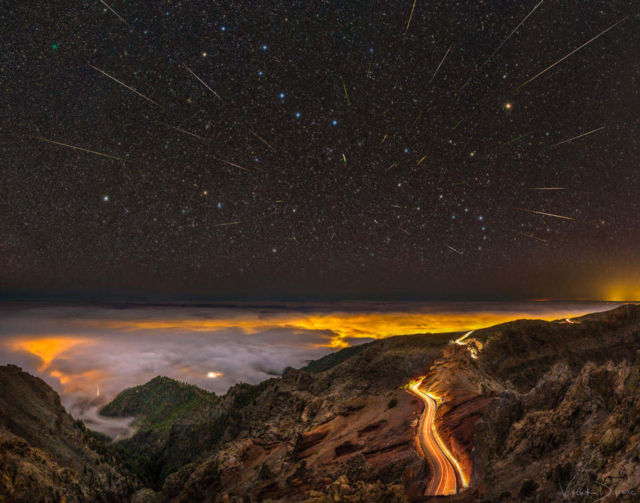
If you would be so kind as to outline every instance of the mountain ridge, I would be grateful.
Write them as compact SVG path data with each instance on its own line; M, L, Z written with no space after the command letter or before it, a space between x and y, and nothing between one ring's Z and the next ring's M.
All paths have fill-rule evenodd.
M424 376L425 388L441 400L434 421L441 438L471 478L470 488L448 498L452 501L549 501L578 500L581 488L602 484L614 490L618 501L633 501L640 486L640 418L635 402L640 380L640 305L625 305L607 312L552 322L520 320L466 333L397 336L368 343L356 350L337 352L299 369L288 368L281 377L268 379L257 385L237 384L222 396L161 376L122 392L103 409L112 416L136 415L137 432L132 437L105 445L76 425L64 438L87 438L87 459L103 458L98 464L105 482L109 471L117 482L91 490L78 465L66 460L46 431L37 436L26 411L41 419L44 413L62 417L63 434L69 423L56 395L44 382L23 376L14 368L0 367L0 383L28 394L27 410L0 408L0 467L9 479L14 495L26 490L19 482L18 467L32 463L33 453L6 446L20 432L28 449L43 449L51 464L41 467L43 489L56 486L70 496L66 501L97 501L102 492L118 487L118 501L149 502L298 501L312 503L335 501L423 501L430 468L414 447L417 424L423 405L403 389L410 379ZM74 474L75 486L54 476L66 464Z

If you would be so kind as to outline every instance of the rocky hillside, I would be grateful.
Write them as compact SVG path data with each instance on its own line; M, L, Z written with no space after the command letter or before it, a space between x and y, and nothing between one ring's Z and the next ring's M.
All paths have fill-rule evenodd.
M479 367L501 381L505 387L488 405L473 434L473 488L469 493L470 500L507 501L640 501L640 410L638 406L640 387L640 306L624 306L607 313L584 316L564 323L544 324L529 321L514 335L513 326L496 327L479 334L487 346L479 354Z
M113 457L108 451L106 441L85 428L82 422L76 421L66 412L60 402L60 397L43 381L24 372L14 365L0 366L0 461L0 501L13 502L37 501L48 502L126 502L138 485L133 476L124 475L114 466Z
M635 501L640 497L640 420L638 402L640 379L640 306L628 305L609 312L553 322L522 320L464 334L425 334L390 338L339 352L255 386L240 383L221 396L166 378L155 378L147 384L126 390L102 410L110 416L136 416L134 437L112 443L108 449L64 412L57 396L44 383L12 367L4 367L0 385L14 389L14 395L0 397L2 492L54 501L59 489L68 501L188 502L393 502L422 501L430 470L415 448L416 424L424 405L403 388L411 378L426 375L424 387L440 401L435 420L439 435L470 478L469 489L437 501L472 502ZM134 482L119 465L136 474L144 488L130 496ZM16 396L30 397L18 406ZM91 474L83 474L84 466L91 466Z
M554 322L523 320L476 331L459 344L451 343L464 334L422 335L391 338L331 356L302 370L288 370L282 378L269 380L253 390L252 401L237 409L232 407L235 390L220 399L216 410L225 410L229 419L214 450L200 453L145 495L152 501L276 501L421 501L429 473L425 461L417 456L414 446L415 426L423 405L402 389L409 379L427 374L427 388L443 399L435 420L441 436L471 479L471 487L450 499L457 501L563 501L584 499L585 480L591 482L590 490L610 486L620 500L632 498L640 468L636 451L638 428L633 401L638 364L636 353L640 348L640 306L625 306L610 312ZM604 402L602 383L608 383L612 391Z
M362 494L381 494L387 502L392 496L400 501L404 496L403 476L419 492L424 480L424 464L413 448L413 423L422 410L419 402L401 389L409 376L423 373L448 344L450 336L426 334L391 338L355 349L349 348L312 363L304 370L287 369L282 377L268 380L256 386L238 384L221 397L210 394L199 396L197 416L188 408L175 413L171 410L172 421L159 423L144 412L141 397L155 402L161 394L164 398L160 403L182 403L183 385L165 378L125 391L103 409L105 413L130 414L133 402L140 412L138 432L131 438L114 444L120 460L138 460L129 466L154 490L154 498L161 501L205 501L213 495L249 496L258 502L267 499L298 499L317 493L316 498L350 489L350 480L359 480ZM332 489L327 487L327 480L337 481Z

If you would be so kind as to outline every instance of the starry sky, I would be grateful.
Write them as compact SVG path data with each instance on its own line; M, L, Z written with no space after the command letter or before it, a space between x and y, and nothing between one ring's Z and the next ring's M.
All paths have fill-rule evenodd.
M229 298L601 298L640 295L640 218L640 142L640 7L636 1L559 0L505 1L201 1L54 0L46 2L15 2L0 14L3 35L0 47L0 180L0 291L4 297L52 294Z

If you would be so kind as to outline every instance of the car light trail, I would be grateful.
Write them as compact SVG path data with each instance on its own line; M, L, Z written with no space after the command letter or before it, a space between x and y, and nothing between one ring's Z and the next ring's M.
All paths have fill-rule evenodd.
M468 479L459 463L444 443L438 433L435 423L437 404L442 399L431 392L425 392L420 389L425 377L409 382L408 389L425 403L425 407L420 419L417 435L417 439L420 449L428 461L432 470L432 476L425 491L425 495L450 495L457 493L459 479L462 487L468 487Z

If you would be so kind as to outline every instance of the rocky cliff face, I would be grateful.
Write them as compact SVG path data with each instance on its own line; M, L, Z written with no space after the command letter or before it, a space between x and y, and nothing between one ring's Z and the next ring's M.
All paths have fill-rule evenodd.
M128 501L136 486L135 478L122 473L114 467L112 457L107 451L106 442L67 414L60 402L60 397L43 381L24 372L15 365L0 366L0 461L0 501L13 502L35 501L52 502L91 502L98 501L111 502Z
M565 363L559 363L543 377L527 395L508 392L497 397L476 427L475 440L474 478L477 485L475 495L490 501L581 501L602 498L606 501L638 501L640 489L640 411L637 406L640 378L640 355L632 362L596 364L587 362L575 377Z
M468 348L459 347L444 360L448 366L458 364L457 383L476 380L479 385L468 400L459 397L469 396L469 386L449 385L446 392L459 401L453 409L468 406L467 418L477 415L471 402L477 402L479 393L486 400L471 432L471 442L458 451L471 469L471 488L453 499L457 501L596 501L638 501L640 497L640 452L637 445L640 432L640 412L637 405L640 370L640 306L624 306L613 311L555 323L524 321L486 329L473 334L481 348L474 360ZM437 422L454 451L469 438L459 427L460 418L443 406ZM442 364L431 370L436 375L446 373Z

